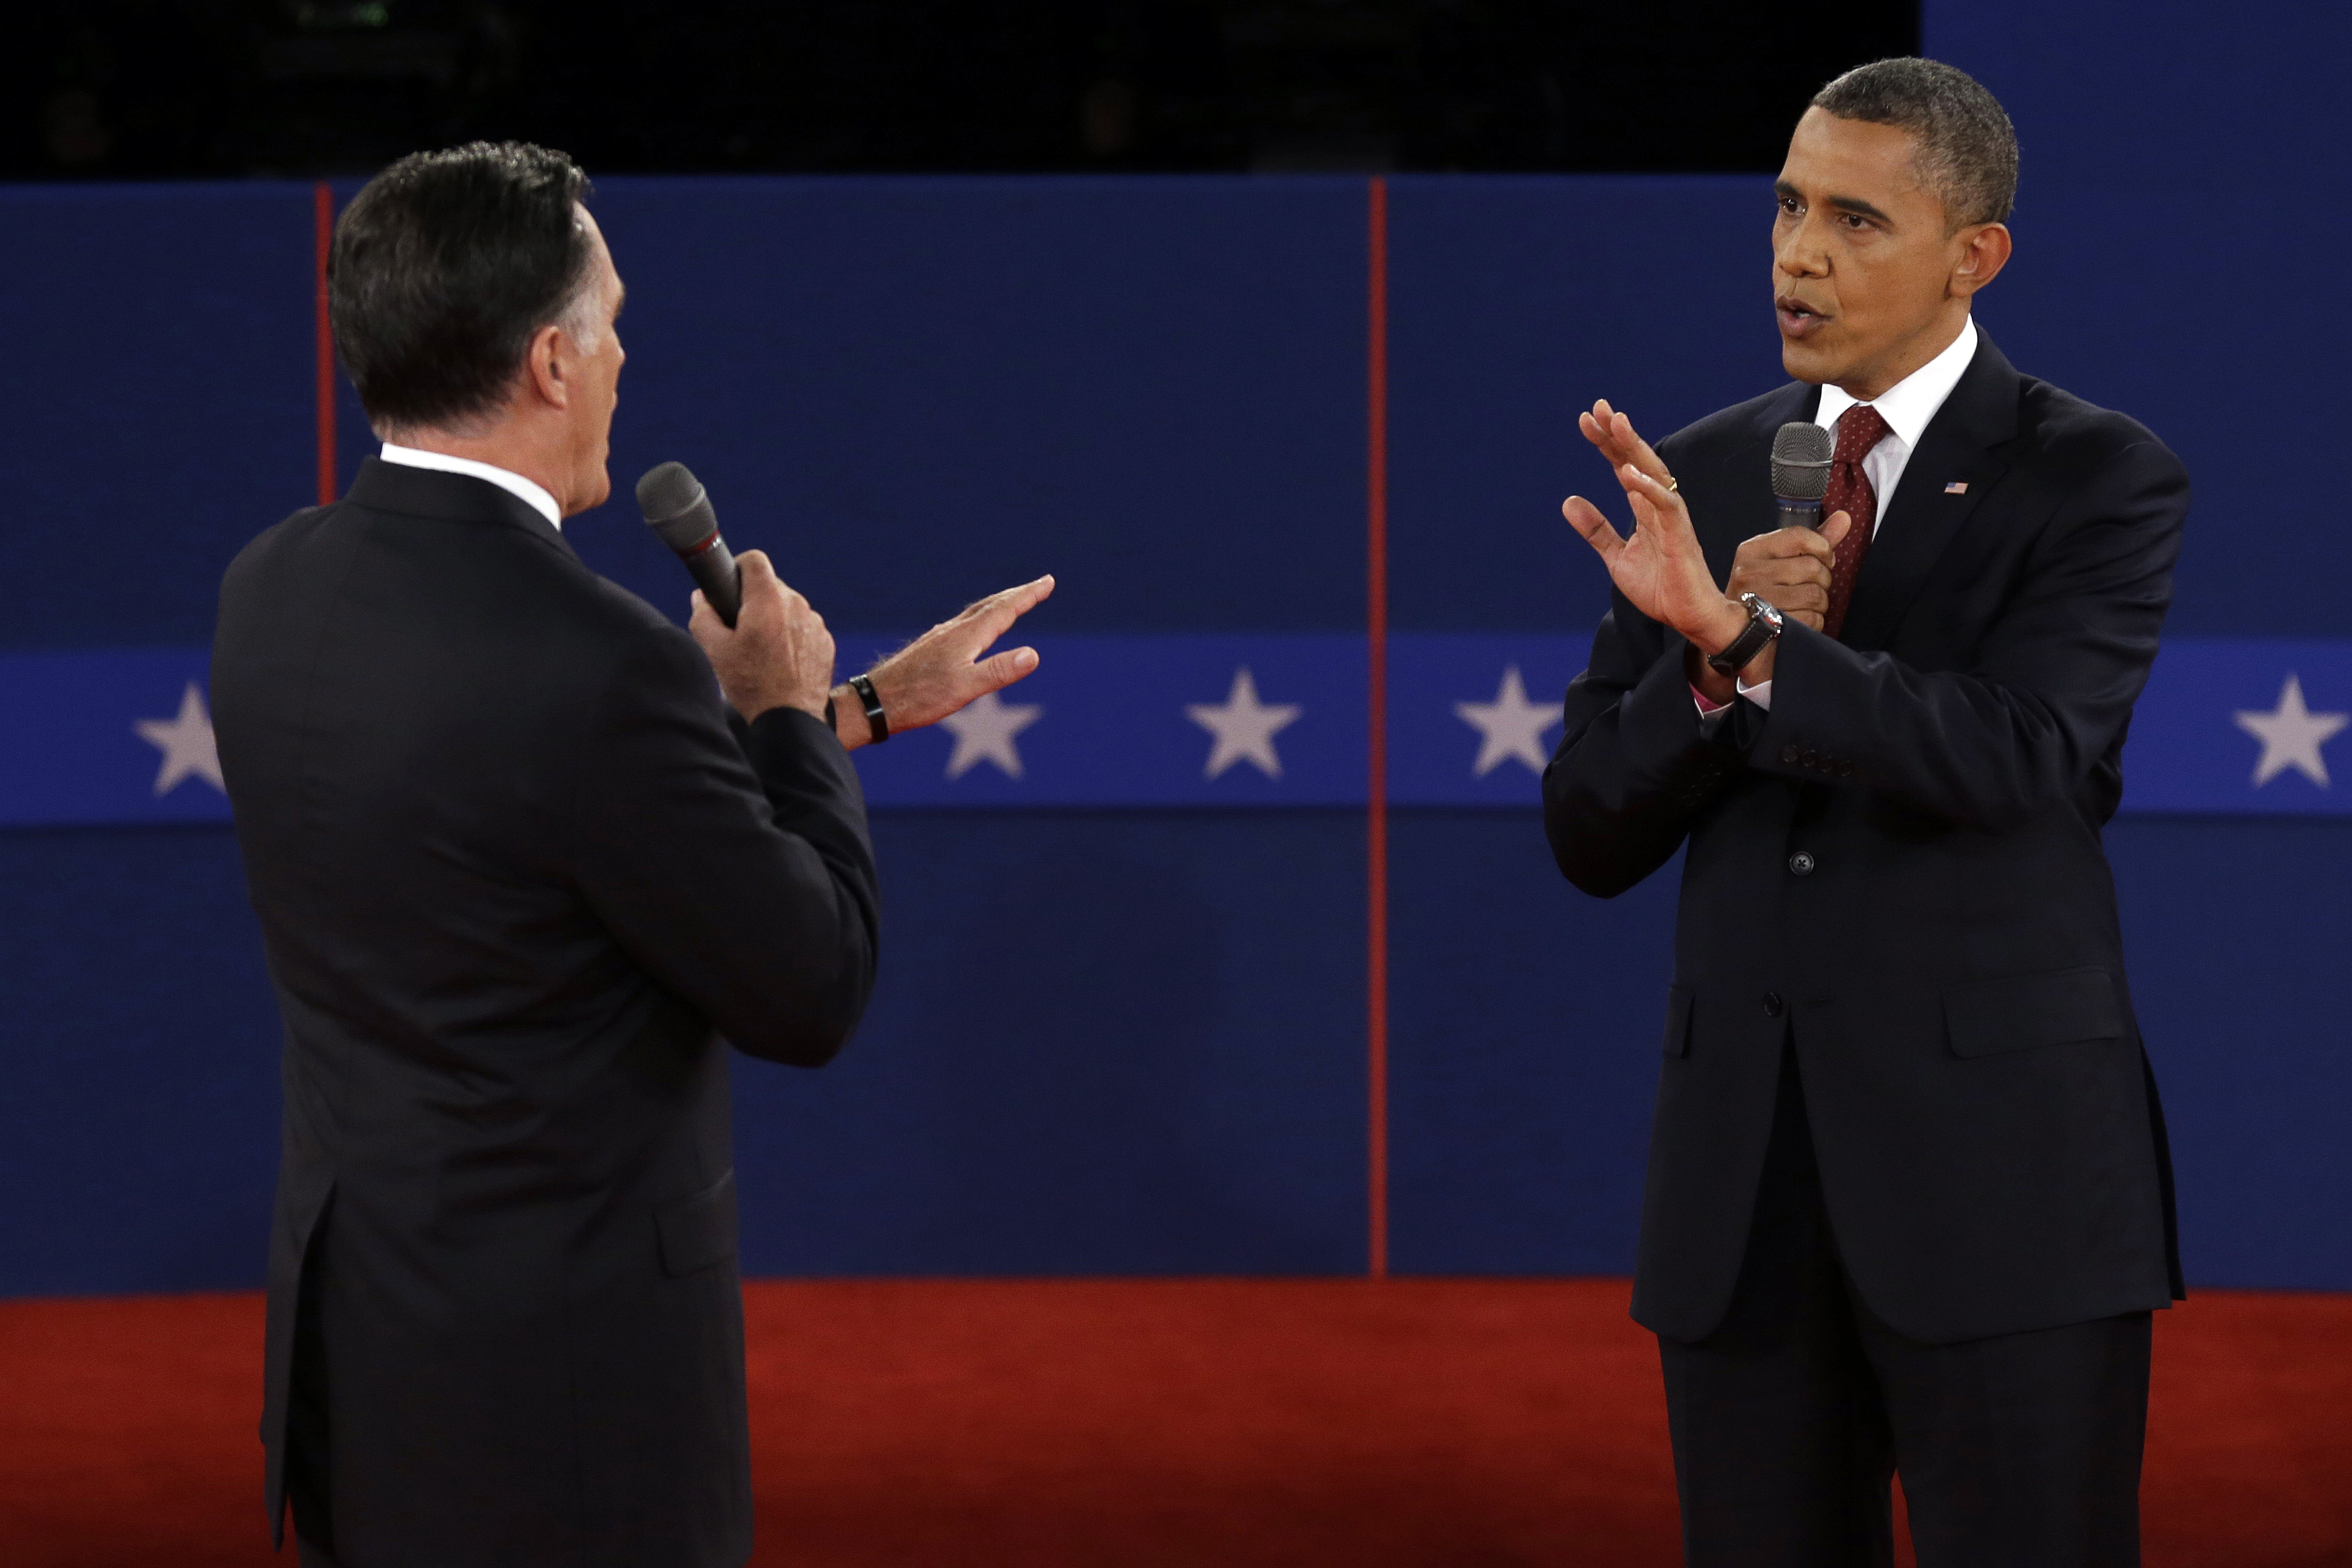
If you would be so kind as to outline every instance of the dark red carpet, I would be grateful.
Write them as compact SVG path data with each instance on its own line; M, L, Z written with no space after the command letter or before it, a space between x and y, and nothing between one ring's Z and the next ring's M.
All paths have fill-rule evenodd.
M1094 1565L1665 1565L1676 1560L1671 1479L1651 1342L1626 1321L1622 1282L773 1282L748 1291L761 1564L841 1568ZM9 1568L222 1568L270 1563L258 1500L258 1299L236 1296L0 1303L0 1563ZM2160 1319L2146 1510L2151 1568L2310 1568L2352 1564L2352 1298L2211 1292Z

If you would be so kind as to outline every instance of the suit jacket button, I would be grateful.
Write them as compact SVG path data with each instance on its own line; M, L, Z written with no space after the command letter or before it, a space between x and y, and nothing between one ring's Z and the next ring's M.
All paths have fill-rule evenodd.
M1818 753L1814 751L1809 749L1802 753L1801 765L1810 770L1818 768L1820 762Z
M1791 743L1783 747L1780 753L1780 760L1785 763L1796 763L1800 755L1800 749Z
M1790 873L1799 877L1810 876L1817 867L1816 859L1810 852L1800 850L1790 855L1788 865Z
M1853 764L1851 759L1840 761L1838 768L1838 777L1850 777L1853 771Z
M1762 1001L1764 1010L1769 1017L1778 1018L1783 1015L1785 1008L1783 998L1776 992L1768 991L1764 995Z

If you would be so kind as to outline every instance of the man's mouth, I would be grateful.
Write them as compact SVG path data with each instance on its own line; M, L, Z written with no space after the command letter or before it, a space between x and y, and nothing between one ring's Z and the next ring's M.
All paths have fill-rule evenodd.
M1808 336L1827 322L1829 316L1793 296L1781 296L1776 299L1776 308L1780 330L1785 336L1794 338Z

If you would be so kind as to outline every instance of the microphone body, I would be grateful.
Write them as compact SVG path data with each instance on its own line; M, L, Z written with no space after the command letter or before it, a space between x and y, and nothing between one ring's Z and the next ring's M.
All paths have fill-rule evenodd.
M1833 446L1830 431L1809 421L1795 421L1783 425L1775 435L1771 454L1770 480L1778 509L1778 527L1804 527L1818 530L1822 524L1822 502L1828 487Z
M711 606L727 626L734 627L740 606L740 571L719 531L714 510L702 485L683 464L673 461L659 465L641 477L635 493L646 523L683 561Z

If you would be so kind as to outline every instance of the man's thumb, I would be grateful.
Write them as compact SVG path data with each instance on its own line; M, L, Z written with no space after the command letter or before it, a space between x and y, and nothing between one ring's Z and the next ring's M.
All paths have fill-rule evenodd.
M1853 519L1847 511L1840 510L1832 515L1822 530L1822 538L1832 546L1839 545L1851 528Z

